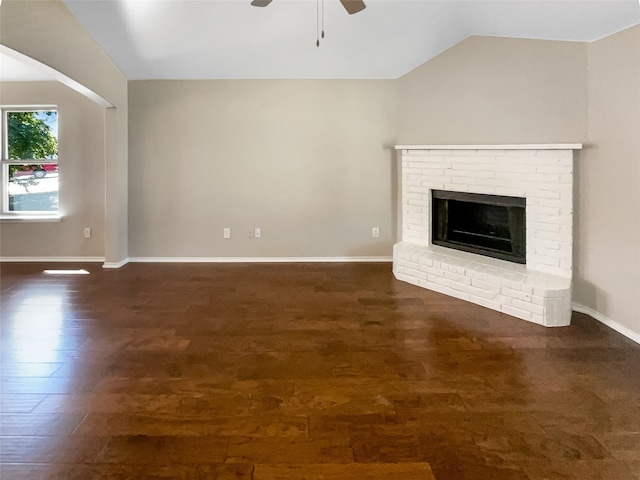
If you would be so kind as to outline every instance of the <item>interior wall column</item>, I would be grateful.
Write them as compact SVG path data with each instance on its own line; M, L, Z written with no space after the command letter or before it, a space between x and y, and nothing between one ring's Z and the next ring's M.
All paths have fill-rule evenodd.
M105 115L105 231L105 243L104 247L105 257L104 268L117 268L127 263L128 233L127 206L128 202L127 193L127 157L122 155L118 150L118 144L117 140L120 130L128 127L120 125L122 114L117 108L105 108Z

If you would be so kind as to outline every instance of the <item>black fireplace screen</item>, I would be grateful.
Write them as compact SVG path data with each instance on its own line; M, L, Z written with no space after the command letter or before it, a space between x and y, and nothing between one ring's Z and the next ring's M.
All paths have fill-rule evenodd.
M526 264L526 198L432 190L432 244L439 245L523 264Z

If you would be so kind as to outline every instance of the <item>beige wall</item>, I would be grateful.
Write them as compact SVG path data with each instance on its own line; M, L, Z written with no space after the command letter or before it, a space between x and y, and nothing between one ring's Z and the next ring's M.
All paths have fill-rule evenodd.
M16 106L23 105L57 105L59 124L59 210L65 216L60 223L27 223L5 222L0 225L0 257L104 257L104 109L76 92L57 82L10 82L0 84L0 104ZM83 239L83 227L92 227L92 239Z
M130 256L135 257L232 257L310 257L389 256L394 238L393 222L391 150L384 146L394 144L396 96L394 81L285 80L224 81L135 81L130 83L130 191ZM262 227L262 239L248 238L252 227ZM222 236L223 227L232 228L232 238L226 241ZM380 227L380 239L371 238L371 227Z
M471 37L399 79L399 106L398 137L402 144L452 143L456 144L475 143L546 143L579 142L586 137L587 102L586 63L586 44L488 37Z
M104 245L104 255L110 264L126 259L128 252L127 218L128 210L127 188L128 148L127 138L128 123L127 79L91 36L69 11L60 0L4 0L0 7L0 43L49 66L101 96L113 105L114 109L106 114L105 135L110 140L105 144L106 170L106 191Z
M575 300L640 335L640 25L588 45L589 109L589 146L583 153L580 160L579 207L580 220L578 233L579 245L577 253L577 278L575 284Z

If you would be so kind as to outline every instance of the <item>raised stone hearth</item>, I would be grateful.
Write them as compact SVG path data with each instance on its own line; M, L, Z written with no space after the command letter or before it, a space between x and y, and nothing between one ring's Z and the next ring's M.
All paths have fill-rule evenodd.
M394 247L393 272L398 279L496 310L523 319L547 326L569 325L571 315L571 304L573 204L573 151L581 148L580 144L548 145L396 146L400 153L400 178L402 238ZM526 198L526 265L438 246L432 244L431 202L433 190L475 193Z

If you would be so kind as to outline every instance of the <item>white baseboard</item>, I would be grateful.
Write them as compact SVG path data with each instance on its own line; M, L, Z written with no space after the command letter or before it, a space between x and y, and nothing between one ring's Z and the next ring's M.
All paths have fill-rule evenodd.
M380 262L387 263L393 262L391 256L379 256L366 257L356 256L352 257L135 257L127 258L118 262L106 262L104 257L0 257L0 262L22 262L39 263L54 262L58 263L71 262L103 263L102 268L107 269L118 269L131 262L136 263L376 263Z
M105 261L102 266L103 269L117 269L122 267L131 261L128 257L118 262L107 262Z
M25 263L63 263L67 262L78 263L100 263L105 261L104 257L70 257L62 256L60 257L0 257L0 262Z
M388 263L392 263L392 256L387 256L361 257L355 256L353 257L131 257L128 261L136 263L376 263L381 262Z
M588 315L621 334L635 342L640 344L640 334L631 330L606 316L589 307L579 304L573 302L572 307L574 311Z

